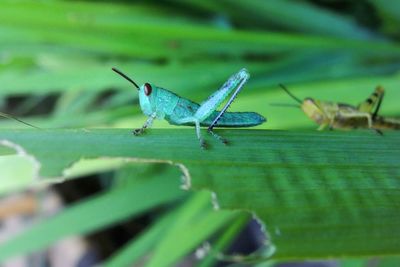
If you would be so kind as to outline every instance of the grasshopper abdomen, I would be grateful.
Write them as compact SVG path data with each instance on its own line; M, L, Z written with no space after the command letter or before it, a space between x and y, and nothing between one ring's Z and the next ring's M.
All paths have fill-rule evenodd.
M250 127L259 125L265 122L266 120L263 116L255 112L225 112L219 119L215 127ZM200 105L194 102L184 98L180 98L174 109L172 113L166 114L165 118L170 124L177 125L176 122L180 120L178 119L194 116ZM201 126L210 126L213 122L220 112L215 110L211 115L200 123ZM195 123L191 122L183 124L192 126Z

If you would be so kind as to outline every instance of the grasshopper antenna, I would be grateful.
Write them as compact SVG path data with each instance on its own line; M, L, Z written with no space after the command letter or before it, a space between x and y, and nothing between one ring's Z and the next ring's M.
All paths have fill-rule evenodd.
M139 90L139 86L130 78L128 76L117 69L116 68L112 68L112 70L124 78L130 82Z
M301 104L302 104L302 101L291 93L283 84L279 84L280 87L291 97L297 102Z
M10 119L12 119L19 122L24 124L30 127L37 129L42 129L38 127L28 123L18 118L8 114L0 112L0 116Z

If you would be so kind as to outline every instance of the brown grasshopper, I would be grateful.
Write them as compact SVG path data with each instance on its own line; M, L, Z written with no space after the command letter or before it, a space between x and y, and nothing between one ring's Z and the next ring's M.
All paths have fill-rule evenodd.
M280 87L290 96L301 105L299 106L307 116L321 126L319 126L318 130L322 130L327 127L330 129L371 129L376 131L381 134L381 129L400 129L400 120L387 118L378 115L384 95L384 90L382 86L377 86L373 93L364 101L357 106L334 102L317 100L312 98L306 98L302 101L291 93L285 86L280 84Z

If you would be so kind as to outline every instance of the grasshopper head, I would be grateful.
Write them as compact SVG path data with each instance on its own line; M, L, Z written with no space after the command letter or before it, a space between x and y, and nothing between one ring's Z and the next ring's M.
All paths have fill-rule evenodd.
M321 124L325 122L326 118L323 107L326 106L331 105L331 104L312 99L313 98L306 98L302 100L298 98L289 91L284 85L280 84L280 87L291 97L297 102L300 104L300 107L306 115L318 124Z
M320 108L320 104L318 100L315 100L311 98L305 98L302 103L301 106L301 108L306 115L313 120L318 124L324 123L323 122L325 118L323 110Z
M157 90L157 87L152 85L149 83L144 83L144 84L140 86L138 90L139 96L140 105L142 110L144 114L149 116L155 112L155 105L152 104L155 103L155 98Z
M127 80L131 83L137 88L139 95L140 106L144 114L149 116L153 114L155 110L155 105L152 105L152 103L155 103L155 96L157 91L157 87L153 86L149 83L145 83L139 87L134 81L125 74L115 68L112 68L112 70Z

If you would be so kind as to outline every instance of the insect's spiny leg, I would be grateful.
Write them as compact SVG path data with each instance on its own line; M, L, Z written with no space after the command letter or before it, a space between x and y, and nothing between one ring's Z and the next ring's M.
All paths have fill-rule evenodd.
M208 134L209 132L210 134L221 142L226 145L228 144L228 140L215 133L214 131L210 130L208 130Z
M220 112L213 121L208 128L208 131L212 131L212 130L217 123L218 121L226 111L229 107L233 101L237 96L244 84L246 83L247 79L248 78L243 78L242 80L233 94L226 104Z

